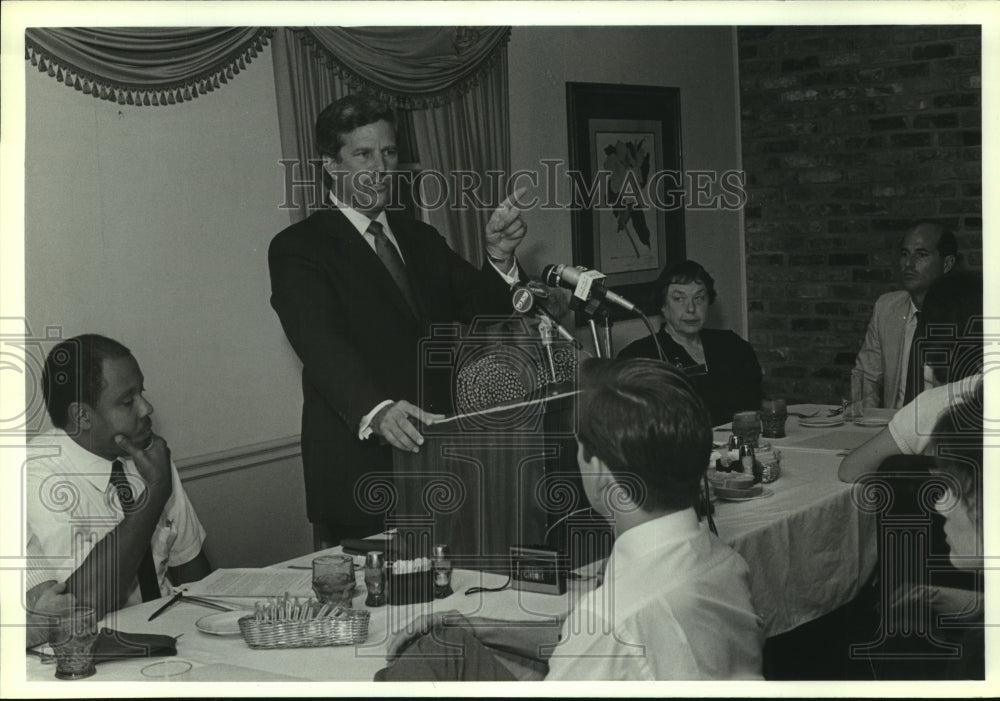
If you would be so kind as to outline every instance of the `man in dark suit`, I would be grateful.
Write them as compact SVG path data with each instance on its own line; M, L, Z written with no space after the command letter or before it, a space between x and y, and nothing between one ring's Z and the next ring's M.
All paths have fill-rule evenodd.
M385 208L391 194L390 176L398 161L392 110L371 96L351 95L330 104L316 120L316 141L331 182L332 205L277 234L269 248L271 303L293 348L303 364L302 453L306 487L308 517L313 524L317 547L337 544L342 538L368 535L382 529L381 515L364 508L365 495L355 493L359 478L372 471L391 471L391 448L416 452L424 441L415 422L433 422L445 405L421 405L419 341L428 336L432 323L469 322L474 314L511 314L510 285L521 275L513 253L527 231L518 210L505 201L489 220L484 238L488 259L479 271L451 250L436 229Z

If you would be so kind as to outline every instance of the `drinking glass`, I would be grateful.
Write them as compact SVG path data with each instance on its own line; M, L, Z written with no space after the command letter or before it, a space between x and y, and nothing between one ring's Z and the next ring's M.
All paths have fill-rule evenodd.
M49 642L56 657L56 678L64 680L73 680L87 678L95 673L93 649L98 636L96 614L92 607L77 606L65 612L57 618L51 630Z
M761 435L767 438L781 438L785 437L785 425L787 417L787 407L785 399L763 399L761 405L761 409L760 414L762 427L762 431Z
M843 417L846 421L851 421L862 418L864 414L863 398L864 392L864 379L861 374L852 372L851 377L851 394L850 399L843 398L841 402L843 411L842 413Z
M353 557L346 555L324 555L314 559L312 563L313 570L312 583L314 593L321 604L330 604L347 608L352 608L352 599L356 585L356 580L353 568Z
M734 414L732 424L732 433L740 437L744 444L748 444L757 449L761 428L760 416L757 411L742 411Z

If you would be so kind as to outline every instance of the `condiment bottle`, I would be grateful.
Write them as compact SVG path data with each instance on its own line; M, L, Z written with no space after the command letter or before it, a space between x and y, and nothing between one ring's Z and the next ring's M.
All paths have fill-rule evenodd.
M745 474L754 474L755 454L752 446L749 442L745 442L740 448L739 456L739 460L741 467L741 471Z
M445 598L453 594L453 590L451 586L452 566L448 546L444 544L436 544L433 549L432 567L433 571L434 595L435 599Z
M366 607L379 607L386 604L386 576L384 564L384 554L380 551L369 551L366 556L364 577L367 590Z

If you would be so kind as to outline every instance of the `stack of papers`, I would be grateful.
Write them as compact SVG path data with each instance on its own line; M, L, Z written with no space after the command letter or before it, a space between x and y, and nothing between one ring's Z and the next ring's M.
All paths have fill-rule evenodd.
M262 598L288 595L308 597L312 595L311 571L273 568L218 569L200 581L189 585L186 590L193 595L225 597L247 597Z

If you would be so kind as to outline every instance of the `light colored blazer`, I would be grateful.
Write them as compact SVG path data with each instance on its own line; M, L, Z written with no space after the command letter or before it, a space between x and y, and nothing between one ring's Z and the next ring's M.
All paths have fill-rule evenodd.
M913 330L908 324L913 309L909 292L901 290L883 294L876 302L863 345L857 356L853 373L863 378L864 406L897 408L901 405L897 400L901 383L905 382L905 374L908 357L908 349Z

